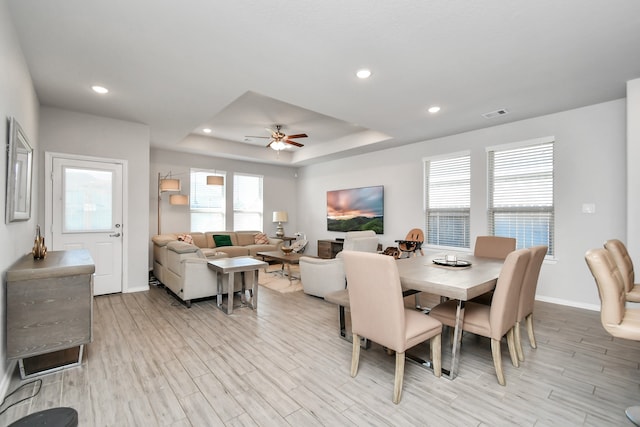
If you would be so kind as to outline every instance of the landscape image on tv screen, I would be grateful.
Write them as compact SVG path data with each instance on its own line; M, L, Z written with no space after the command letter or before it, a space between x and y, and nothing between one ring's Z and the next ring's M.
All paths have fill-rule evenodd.
M383 186L372 186L359 188L340 190L327 191L327 227L329 231L337 231L342 232L353 231L372 230L379 234L383 234L383 225L384 195Z

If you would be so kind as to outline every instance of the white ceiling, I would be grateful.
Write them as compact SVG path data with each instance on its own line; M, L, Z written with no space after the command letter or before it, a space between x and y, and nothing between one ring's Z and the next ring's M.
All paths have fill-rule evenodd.
M262 162L299 165L410 143L625 97L625 82L640 77L640 0L457 0L453 1L291 0L254 1L224 0L55 0L7 0L41 104L149 124L153 147ZM310 137L298 140L306 146L279 154L265 147L267 140L245 141L245 135L269 135L264 128L284 124L284 134L305 133ZM481 115L504 107L510 113L487 121ZM111 93L101 97L89 90L92 84L107 86ZM364 66L374 73L367 81L355 78L355 72ZM443 109L433 116L425 110L435 104ZM205 126L214 129L208 137L201 132Z

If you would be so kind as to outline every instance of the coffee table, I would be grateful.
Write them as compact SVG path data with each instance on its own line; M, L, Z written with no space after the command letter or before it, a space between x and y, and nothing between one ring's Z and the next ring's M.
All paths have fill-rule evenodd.
M228 274L228 297L226 313L231 315L233 311L233 297L234 291L235 273L239 273L254 272L251 275L253 279L252 284L252 293L250 305L253 310L257 309L258 301L258 270L269 266L266 262L247 257L235 257L231 258L225 258L208 261L208 267L217 272L218 278L217 307L224 311L222 303L222 275Z
M295 279L296 280L301 279L298 277L292 277L290 267L293 263L295 265L299 264L300 257L305 256L309 256L297 253L293 253L285 254L280 251L267 251L263 252L257 252L257 255L262 257L266 261L272 260L283 264L281 270L282 274L288 276L290 282ZM285 274L284 270L286 264L287 271Z

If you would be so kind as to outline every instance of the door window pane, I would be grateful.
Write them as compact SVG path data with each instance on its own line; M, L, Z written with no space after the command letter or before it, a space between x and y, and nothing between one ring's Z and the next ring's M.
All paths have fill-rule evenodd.
M64 167L63 186L64 232L103 232L113 229L113 203L112 199L113 187L113 172L88 169L84 169Z

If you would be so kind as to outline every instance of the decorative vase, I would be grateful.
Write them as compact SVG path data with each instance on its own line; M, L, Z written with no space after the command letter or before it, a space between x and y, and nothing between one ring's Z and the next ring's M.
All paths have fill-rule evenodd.
M47 249L44 243L44 237L41 237L40 228L38 224L36 231L36 236L34 242L34 246L32 252L34 259L43 259L46 255Z

